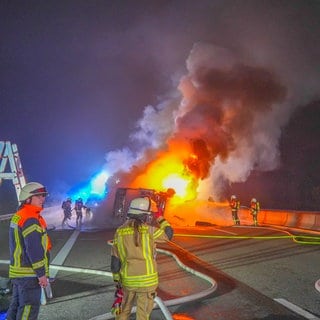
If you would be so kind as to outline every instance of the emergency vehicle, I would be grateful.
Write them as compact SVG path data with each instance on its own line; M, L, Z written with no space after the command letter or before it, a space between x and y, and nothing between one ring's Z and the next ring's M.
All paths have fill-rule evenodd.
M153 189L137 188L117 188L115 195L113 206L112 214L120 223L125 221L127 217L128 208L132 199L140 197L149 197L156 202L158 209L163 216L165 210L168 199L174 196L176 190L169 188L165 191L158 191Z

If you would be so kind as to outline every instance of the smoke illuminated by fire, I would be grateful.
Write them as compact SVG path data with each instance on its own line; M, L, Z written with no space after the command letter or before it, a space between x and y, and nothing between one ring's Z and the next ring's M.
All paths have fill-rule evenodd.
M122 185L137 188L149 188L162 191L169 187L176 190L176 198L182 201L198 198L207 199L210 195L216 200L223 200L223 186L227 183L245 181L252 170L273 170L279 163L278 141L282 123L277 116L286 98L286 90L272 71L259 66L252 65L228 51L208 44L196 44L191 51L187 61L188 74L181 77L178 87L180 98L175 94L173 98L160 103L158 107L146 107L143 118L139 120L137 131L130 136L135 145L141 146L140 150L127 150L107 154L106 170L112 175L122 175Z

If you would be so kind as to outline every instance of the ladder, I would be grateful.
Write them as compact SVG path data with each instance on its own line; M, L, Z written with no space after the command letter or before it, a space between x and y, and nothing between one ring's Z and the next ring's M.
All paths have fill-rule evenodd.
M7 180L11 180L14 185L16 191L17 199L18 199L21 189L26 183L18 151L17 145L8 141L0 141L0 187L1 185L2 179Z

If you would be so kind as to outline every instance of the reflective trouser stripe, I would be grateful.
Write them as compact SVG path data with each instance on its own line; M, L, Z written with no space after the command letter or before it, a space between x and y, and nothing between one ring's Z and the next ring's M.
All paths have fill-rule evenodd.
M38 283L37 279L22 278L20 279L12 279L13 288L11 302L9 308L7 312L7 320L15 320L17 319L22 320L37 320L40 308L40 304L41 288Z
M23 309L21 320L28 320L30 315L31 309L31 305L25 305Z

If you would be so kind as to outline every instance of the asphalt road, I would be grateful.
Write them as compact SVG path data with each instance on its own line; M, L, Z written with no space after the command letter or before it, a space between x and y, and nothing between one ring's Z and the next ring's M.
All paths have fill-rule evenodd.
M189 301L168 307L174 319L186 319L253 320L257 319L270 320L283 320L316 319L320 318L320 294L315 288L315 282L320 278L319 263L320 240L317 234L309 234L303 237L294 238L288 233L275 228L243 226L237 227L212 227L200 226L186 229L176 229L173 242L161 248L173 252L183 264L203 274L213 278L217 284L217 289L209 295L195 301ZM103 314L109 313L113 301L114 287L112 280L107 274L110 269L110 247L107 242L113 237L114 229L97 230L93 229L89 230L84 229L80 231L71 230L51 230L50 234L53 242L52 260L56 280L52 284L54 298L41 307L39 320L69 320L73 319L88 320ZM159 253L157 258L159 266L160 280L158 295L164 301L185 297L207 290L211 286L207 281L181 268L171 256ZM0 222L0 260L8 260L8 222ZM159 308L153 311L151 320L166 319ZM4 262L0 266L0 276L6 277L8 266ZM291 234L303 234L296 230ZM64 270L59 269L58 264L64 266Z

